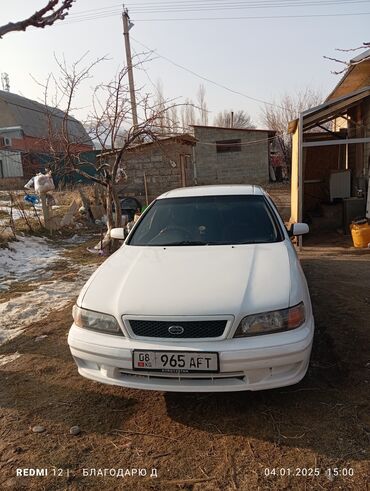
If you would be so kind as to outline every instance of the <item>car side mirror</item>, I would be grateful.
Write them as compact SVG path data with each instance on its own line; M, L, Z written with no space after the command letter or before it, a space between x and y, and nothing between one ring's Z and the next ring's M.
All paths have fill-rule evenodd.
M124 240L126 237L125 233L124 228L112 228L110 232L110 237L113 239Z
M292 224L288 232L289 236L300 236L308 233L309 231L309 226L305 223L295 223L293 224Z

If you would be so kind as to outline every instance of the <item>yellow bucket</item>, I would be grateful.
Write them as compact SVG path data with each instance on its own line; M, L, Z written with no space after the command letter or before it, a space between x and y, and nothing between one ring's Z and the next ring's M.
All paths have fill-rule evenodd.
M366 248L370 242L370 226L366 220L364 223L352 223L350 226L354 247L359 248Z

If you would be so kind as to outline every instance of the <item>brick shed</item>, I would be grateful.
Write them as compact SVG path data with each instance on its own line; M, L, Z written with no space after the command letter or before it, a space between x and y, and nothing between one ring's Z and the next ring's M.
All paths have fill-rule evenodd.
M193 125L196 140L195 157L196 180L198 185L219 184L265 184L269 182L269 171L270 147L276 132L269 130L229 128Z
M149 203L156 197L165 192L175 188L194 185L194 174L192 157L195 140L191 135L187 134L172 136L159 139L158 141L140 144L135 146L128 151L121 167L127 177L125 181L118 184L117 188L119 195L132 196L138 197L144 204L146 200L145 181L146 185Z

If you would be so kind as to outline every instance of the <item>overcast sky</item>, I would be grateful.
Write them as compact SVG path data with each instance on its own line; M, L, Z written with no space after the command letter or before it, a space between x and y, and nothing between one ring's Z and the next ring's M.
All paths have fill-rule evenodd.
M283 93L294 93L309 86L327 95L340 78L330 72L339 66L322 58L326 55L348 59L358 54L337 53L334 48L353 48L369 41L370 1L358 0L128 0L126 4L134 25L130 32L133 51L140 53L147 50L139 42L161 55L210 80L251 97L267 101L277 101ZM77 101L80 110L74 112L77 117L85 118L91 103L91 89L97 84L111 79L125 60L120 10L123 5L110 0L76 0L67 19L45 29L30 28L25 32L7 34L0 42L0 72L9 73L11 91L35 99L42 98L42 91L29 74L42 81L46 79L48 73L57 71L54 55L63 56L72 63L87 51L89 61L106 54L111 59L94 68L93 76L83 88ZM225 109L243 109L249 113L257 126L261 126L260 120L261 104L204 81L172 64L168 60L159 57L145 64L145 70L135 71L135 82L149 93L154 91L153 84L161 80L166 98L195 98L200 82L205 85L211 121L218 111ZM24 18L46 4L46 0L1 0L0 24ZM242 17L266 17L251 19Z

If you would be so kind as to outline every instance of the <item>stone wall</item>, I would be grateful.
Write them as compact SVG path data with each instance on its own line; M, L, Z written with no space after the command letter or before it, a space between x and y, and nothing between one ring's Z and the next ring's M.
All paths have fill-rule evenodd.
M194 126L194 135L197 141L195 148L195 155L197 184L201 185L208 184L265 184L269 182L269 131L264 131L242 130L212 127L200 127ZM241 139L240 151L224 152L217 152L217 147L216 142L226 140L236 140Z
M127 176L127 181L116 186L120 195L135 196L145 205L144 171L146 178L149 199L149 203L158 196L165 192L182 186L181 161L184 161L185 173L185 182L186 186L194 186L192 156L192 146L188 144L176 143L155 143L146 145L133 150L128 154L122 167Z

